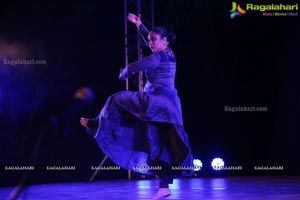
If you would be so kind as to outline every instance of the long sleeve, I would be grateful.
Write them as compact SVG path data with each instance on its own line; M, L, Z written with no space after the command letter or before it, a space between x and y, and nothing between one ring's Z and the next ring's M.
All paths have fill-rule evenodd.
M148 38L149 30L143 25L145 24L141 24L139 27L139 31L141 36L143 40L147 47L148 46L149 48L149 45L147 41L147 36Z
M154 53L149 56L141 60L131 64L124 68L122 72L119 76L119 79L124 80L125 80L131 76L132 75L138 73L138 72L143 70L147 67L154 66L158 64L160 59L160 57L158 54L154 54ZM149 47L149 42L148 44L147 39L149 32L149 30L144 26L146 25L142 24L139 27L139 31L140 35L143 40L145 44L145 45Z
M123 70L119 77L119 79L120 79L124 80L132 75L136 74L137 73L146 69L147 68L154 68L159 65L160 61L160 57L159 53L152 53L152 54L140 60L130 64Z

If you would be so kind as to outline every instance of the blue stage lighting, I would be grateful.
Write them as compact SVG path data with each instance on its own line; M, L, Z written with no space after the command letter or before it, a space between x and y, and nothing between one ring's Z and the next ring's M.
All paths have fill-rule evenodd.
M193 160L194 167L194 171L198 171L201 170L201 169L203 165L201 161L202 160L196 159Z
M214 158L211 163L212 168L215 170L222 170L223 169L225 164L223 160L224 159L222 159L218 157L216 158Z

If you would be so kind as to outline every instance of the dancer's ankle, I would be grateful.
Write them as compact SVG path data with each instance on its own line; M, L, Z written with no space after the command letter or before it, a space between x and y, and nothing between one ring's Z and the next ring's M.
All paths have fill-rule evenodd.
M96 119L88 119L87 122L87 127L90 128L97 128L99 124L99 122L98 118L94 118Z

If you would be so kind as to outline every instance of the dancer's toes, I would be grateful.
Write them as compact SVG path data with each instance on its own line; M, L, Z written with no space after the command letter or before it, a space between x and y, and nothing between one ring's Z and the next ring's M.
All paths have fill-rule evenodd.
M81 125L85 127L87 127L88 123L89 120L86 118L81 117L80 120Z
M97 129L99 125L99 121L98 118L90 119L82 117L81 116L80 121L81 125L86 128L87 128L87 132L90 136L95 137L97 132Z
M158 192L157 192L153 198L150 200L160 200L165 198L171 195L171 193L169 189L170 188L159 188Z

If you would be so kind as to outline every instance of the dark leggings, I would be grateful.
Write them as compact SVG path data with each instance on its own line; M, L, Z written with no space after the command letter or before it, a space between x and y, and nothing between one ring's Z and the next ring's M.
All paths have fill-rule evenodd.
M174 174L172 168L172 166L164 162L159 160L159 156L160 157L162 152L165 147L169 149L171 156L172 157L173 157L172 152L173 154L170 142L171 138L172 124L166 123L152 123L150 127L150 128L154 128L157 130L158 134L148 135L148 138L150 142L150 147L152 142L153 147L157 147L156 148L150 149L151 158L150 160L154 161L154 163L158 161L158 164L161 165L161 169L158 175L159 175L160 179L159 188L168 188L169 184L173 184Z
M159 188L168 188L170 183L171 184L173 183L174 175L172 168L173 167L163 162L161 164L162 168L161 173L161 179L159 184Z

